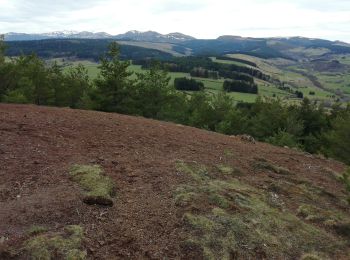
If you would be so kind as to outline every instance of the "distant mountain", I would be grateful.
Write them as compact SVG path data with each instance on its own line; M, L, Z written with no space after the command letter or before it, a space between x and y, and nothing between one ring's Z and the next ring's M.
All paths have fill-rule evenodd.
M216 39L196 39L191 36L176 32L176 33L163 34L153 31L142 32L134 30L118 35L113 35L103 32L96 33L85 31L81 32L71 31L61 31L39 34L9 33L5 34L5 41L21 41L44 40L58 39L107 40L116 40L123 41L126 46L128 41L131 45L135 45L146 48L164 51L164 46L159 47L159 43L165 43L169 45L170 50L185 55L191 54L196 55L207 55L211 56L238 53L246 54L263 58L283 58L295 60L309 60L321 58L326 55L337 54L350 53L350 44L338 41L331 41L327 40L302 37L286 37L260 38L244 37L228 35L221 36Z
M194 37L190 36L180 33L174 33L166 34L164 35L154 31L148 31L144 32L136 31L130 31L126 33L114 36L113 38L126 40L137 41L151 42L164 43L178 43L195 39Z
M151 31L142 32L133 30L125 33L114 36L104 32L99 32L95 33L86 31L81 32L71 31L59 31L47 33L37 34L31 34L10 32L5 34L5 41L21 41L34 40L57 39L69 39L67 38L76 39L112 39L138 41L156 42L167 43L178 43L189 40L193 40L196 38L180 33L172 33L163 35L157 32Z
M104 32L100 32L94 33L85 31L81 32L71 31L57 31L53 32L40 34L36 34L16 33L12 32L8 33L5 34L5 41L22 41L35 40L56 39L63 39L67 38L74 39L105 39L110 38L113 36L109 34Z

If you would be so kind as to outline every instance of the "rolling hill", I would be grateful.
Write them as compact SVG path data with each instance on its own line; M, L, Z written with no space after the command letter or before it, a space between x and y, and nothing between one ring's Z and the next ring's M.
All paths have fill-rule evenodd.
M141 118L108 113L21 105L0 104L0 232L0 259L7 259L106 259L327 259L350 259L350 213L344 186L337 177L346 169L342 163L287 148L280 148L257 142L246 136L227 136L183 126Z
M135 42L156 43L167 43L179 45L176 48L186 48L191 50L193 54L200 55L219 55L237 53L242 53L264 58L285 58L295 60L316 56L322 56L328 54L339 54L350 53L350 44L342 42L308 38L303 37L271 38L257 38L234 36L227 35L218 37L217 39L196 39L191 36L176 32L176 33L163 34L153 31L139 32L141 31L132 30L123 34L113 35L103 32L96 33L88 32L63 31L40 34L10 33L5 34L5 41L22 41L37 40L60 39L112 39Z
M24 38L11 38L14 34L7 34L7 56L36 53L45 59L60 58L67 58L75 60L93 60L97 62L107 49L108 45L113 41L117 41L121 46L121 58L137 61L155 59L161 61L172 61L173 57L199 56L212 57L232 57L241 61L216 60L223 62L240 66L252 66L271 77L270 83L256 79L264 96L281 97L292 97L295 91L301 91L305 97L314 99L318 102L326 102L326 106L330 106L335 102L349 102L350 98L350 45L343 42L300 37L280 38L251 38L228 35L209 40L198 39L179 33L173 33L165 35L152 31L144 32L130 31L126 33L114 36L103 33L73 32L58 32L43 34L41 40L35 35L25 35ZM221 88L222 82L215 82L215 91ZM250 96L244 100L254 101L257 96ZM9 41L12 39L17 39L17 41Z

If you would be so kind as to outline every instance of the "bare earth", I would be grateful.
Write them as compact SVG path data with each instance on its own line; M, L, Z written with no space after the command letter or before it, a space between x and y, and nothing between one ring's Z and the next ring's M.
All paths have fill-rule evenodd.
M262 158L297 174L291 178L308 181L323 189L329 196L325 196L321 203L332 205L332 197L344 196L345 192L342 184L330 176L330 171L342 172L346 169L342 163L303 153L292 149L275 147L267 144L246 142L237 137L233 137L164 122L116 114L26 105L14 105L0 104L0 239L0 258L28 259L20 249L27 236L26 231L33 225L42 225L54 230L67 225L80 224L85 230L84 246L90 259L145 259L186 258L186 254L180 247L180 243L186 236L182 221L183 209L176 206L173 198L175 189L189 180L188 176L176 170L176 162L180 160L208 165L226 164L240 169L244 174L238 178L242 181L257 188L262 189L284 177L270 172L255 173L254 162ZM81 201L81 189L68 177L69 168L75 164L100 165L109 177L113 179L117 188L115 203L113 207L88 206ZM283 198L289 211L297 211L299 202L286 194ZM224 156L229 151L233 156Z

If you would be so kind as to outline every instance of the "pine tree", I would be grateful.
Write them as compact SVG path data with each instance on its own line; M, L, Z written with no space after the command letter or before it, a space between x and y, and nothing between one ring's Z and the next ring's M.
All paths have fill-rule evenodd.
M129 78L133 73L128 71L128 67L130 66L130 61L120 61L119 56L120 52L117 43L114 42L110 44L108 54L100 60L101 64L99 67L100 73L95 81L96 89L96 97L98 105L98 109L103 111L110 112L131 113L130 108L131 108L133 87L134 87L134 81Z

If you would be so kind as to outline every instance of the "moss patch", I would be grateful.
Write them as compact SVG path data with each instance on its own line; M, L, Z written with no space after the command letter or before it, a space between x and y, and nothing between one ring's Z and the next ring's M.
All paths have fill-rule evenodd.
M74 165L71 169L70 174L73 180L79 184L85 191L83 201L90 205L94 204L108 206L112 206L113 202L112 198L115 192L115 188L113 182L113 180L103 174L103 171L100 166L94 165L95 166L83 165Z
M25 245L25 249L29 255L31 259L36 260L62 259L71 260L81 260L86 258L86 252L82 248L83 231L82 227L78 226L67 226L62 232L56 233L48 233L39 235L34 237L27 241Z
M33 225L27 230L27 234L30 235L35 235L46 232L47 230L48 229L42 226L37 225Z
M293 214L281 209L285 206L276 193L260 190L239 181L231 175L224 176L212 173L219 168L209 169L205 166L194 163L185 164L183 161L178 169L193 178L193 182L179 187L176 192L175 197L179 206L185 205L184 226L189 235L184 243L186 248L194 248L206 259L254 259L258 258L277 259L298 259L304 254L316 252L331 257L336 252L341 252L347 246L331 234L320 228L304 221Z

